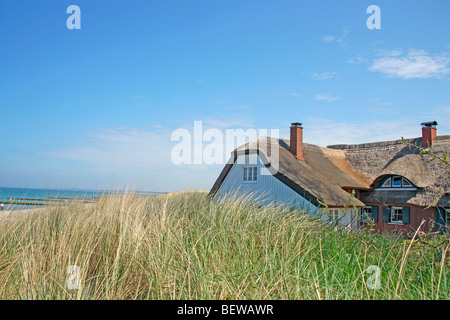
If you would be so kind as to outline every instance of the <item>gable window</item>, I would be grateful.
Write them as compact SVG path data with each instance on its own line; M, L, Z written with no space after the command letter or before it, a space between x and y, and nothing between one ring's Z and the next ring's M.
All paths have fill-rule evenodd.
M257 166L245 166L247 167L243 167L243 181L246 182L253 182L257 181Z
M407 179L403 178L402 179L402 186L405 187L413 187L413 186Z
M392 187L401 187L402 185L402 178L398 176L396 176L392 178Z
M382 186L383 187L391 187L391 182L392 178L388 178L384 183Z
M415 186L408 180L406 178L399 176L391 176L382 181L382 182L379 187L381 189L388 188L396 190L403 189L403 191L406 187L408 190L416 190Z

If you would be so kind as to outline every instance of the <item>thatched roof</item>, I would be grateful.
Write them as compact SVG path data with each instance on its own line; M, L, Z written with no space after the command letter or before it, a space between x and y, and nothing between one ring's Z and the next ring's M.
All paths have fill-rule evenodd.
M388 203L407 203L422 206L429 206L441 190L450 190L449 173L449 168L440 161L427 154L421 153L418 148L409 146L401 140L389 141L355 145L340 145L328 146L327 148L345 151L347 158L355 170L369 181L372 190L361 194L361 201ZM400 175L411 181L417 188L417 192L395 191L387 191L374 190L386 175ZM444 153L450 153L450 136L437 136L429 150L437 156L442 158ZM437 205L450 207L450 195L444 195L439 198ZM407 140L407 142L418 146L422 145L421 138Z
M240 153L258 153L263 162L275 177L316 205L324 203L331 207L343 207L349 205L350 194L343 189L357 189L361 191L360 200L352 199L351 205L364 206L364 202L395 203L408 203L423 206L430 205L440 190L450 190L449 169L436 160L431 162L432 156L425 154L421 154L417 148L411 148L401 140L353 145L335 145L324 148L314 145L305 143L303 147L304 161L299 161L289 150L289 140L260 137L234 150L228 163L222 171L210 192L211 197L217 192ZM374 190L386 175L400 175L408 179L417 187L417 191L384 191ZM438 157L450 151L450 136L437 136L431 149ZM273 147L278 149L279 159L277 171L270 162L270 151ZM450 195L443 195L437 205L450 206ZM421 146L421 138L407 140ZM261 149L261 143L266 143L265 147Z
M314 204L318 206L322 202L333 207L341 207L355 205L359 207L365 204L357 199L351 199L350 194L344 191L343 187L350 187L364 189L368 188L367 184L362 182L360 178L356 172L352 171L350 163L345 158L344 153L336 150L326 150L318 146L308 144L304 144L303 153L306 161L298 161L289 150L289 141L280 139L269 139L266 137L258 137L258 139L240 147L233 151L231 160L225 167L211 190L210 195L214 195L217 191L234 163L238 155L244 153L258 153L263 162L275 177ZM272 147L277 148L279 157L278 170L273 169L275 166L270 163L270 151ZM259 148L262 142L267 144L267 148ZM269 151L266 156L263 151L264 149Z

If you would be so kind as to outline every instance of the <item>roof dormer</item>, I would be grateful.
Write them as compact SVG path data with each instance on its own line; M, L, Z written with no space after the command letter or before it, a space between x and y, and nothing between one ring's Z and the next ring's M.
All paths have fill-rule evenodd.
M402 176L396 175L389 175L382 179L378 186L376 186L376 190L417 190L416 186L410 181L406 178Z

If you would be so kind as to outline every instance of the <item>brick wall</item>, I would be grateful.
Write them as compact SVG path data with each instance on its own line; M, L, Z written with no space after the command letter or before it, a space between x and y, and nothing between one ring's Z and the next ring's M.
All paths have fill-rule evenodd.
M365 203L369 206L378 206L378 221L374 225L375 230L378 232L387 231L391 233L407 235L413 235L424 219L425 221L420 230L426 232L432 231L436 231L435 218L436 220L436 211L435 207L427 209L424 207L416 206L408 204L386 204L386 206L410 207L410 224L405 224L385 223L383 220L383 205L378 203Z

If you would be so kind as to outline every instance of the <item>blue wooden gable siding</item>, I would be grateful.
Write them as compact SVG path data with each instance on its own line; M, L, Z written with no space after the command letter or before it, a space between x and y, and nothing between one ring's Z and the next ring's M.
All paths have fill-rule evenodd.
M219 189L217 193L216 197L221 198L229 194L236 194L237 191L240 195L254 195L258 197L257 201L262 205L277 204L293 207L313 213L317 213L317 207L272 175L268 171L257 154L238 155L235 163L232 167ZM243 166L257 166L257 173L258 171L257 181L244 181L243 174Z

